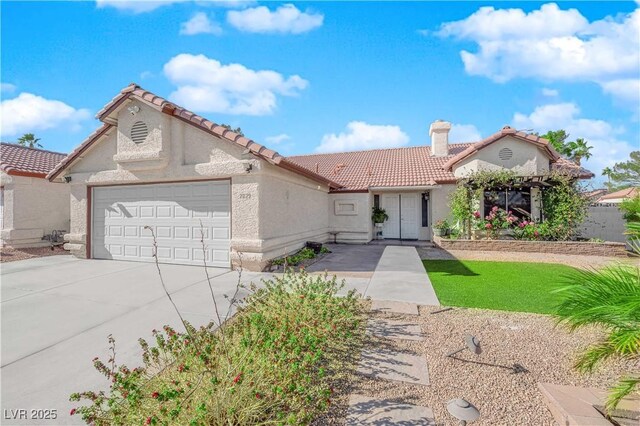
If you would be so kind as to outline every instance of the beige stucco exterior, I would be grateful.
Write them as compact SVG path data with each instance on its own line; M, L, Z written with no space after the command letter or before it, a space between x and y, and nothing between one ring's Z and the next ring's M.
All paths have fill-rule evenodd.
M220 139L180 120L158 111L141 102L134 101L129 103L117 113L118 126L94 143L75 163L68 167L64 175L71 177L70 189L71 226L65 247L81 258L86 256L89 213L88 187L128 184L173 182L216 179L230 179L231 185L231 256L233 264L242 263L248 270L262 270L270 259L299 249L307 240L326 241L328 237L329 221L327 210L329 187L271 164L253 155L243 153L242 147ZM149 135L143 143L135 144L129 136L131 126L138 121L143 121L149 129ZM140 110L133 116L127 109L136 105Z
M70 226L65 247L81 258L87 255L87 244L91 231L89 225L91 188L101 186L221 179L229 180L231 187L231 263L252 270L261 270L274 258L296 251L308 241L354 243L366 243L375 238L375 230L370 216L375 196L388 191L416 195L420 201L425 193L429 196L428 226L422 226L421 210L418 211L418 240L432 240L432 224L441 219L450 219L449 197L456 184L437 184L424 187L384 188L371 188L367 191L331 191L327 185L276 165L243 149L240 145L222 139L138 100L128 100L106 118L108 122L116 125L85 150L57 179L70 178L72 182L61 186L70 190ZM454 166L454 176L462 177L481 169L509 168L521 174L538 175L548 172L549 159L539 148L511 137L506 137L482 149ZM142 143L133 142L130 129L138 122L143 122L149 133ZM508 147L512 153L508 159L500 159L500 151ZM446 143L446 134L437 133L441 143ZM532 202L535 210L539 204Z
M41 239L45 235L49 235L53 231L69 231L69 216L70 208L69 201L70 187L63 183L53 183L42 177L30 177L11 175L0 171L0 183L2 187L4 202L0 237L3 244L19 248L28 247L46 246L50 243Z
M539 176L549 173L549 157L543 153L543 151L534 145L520 140L510 136L507 136L483 148L474 154L455 165L453 171L456 178L462 178L480 170L492 170L509 169L514 171L521 176ZM508 149L511 153L510 158L505 160L501 159L500 152L504 149Z

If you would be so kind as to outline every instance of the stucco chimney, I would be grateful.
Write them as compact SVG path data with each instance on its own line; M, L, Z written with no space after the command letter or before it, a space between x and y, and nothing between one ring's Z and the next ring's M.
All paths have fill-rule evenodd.
M441 120L437 120L431 124L429 130L429 134L431 138L431 152L432 156L445 156L449 154L448 141L448 135L451 128L451 123L446 121Z

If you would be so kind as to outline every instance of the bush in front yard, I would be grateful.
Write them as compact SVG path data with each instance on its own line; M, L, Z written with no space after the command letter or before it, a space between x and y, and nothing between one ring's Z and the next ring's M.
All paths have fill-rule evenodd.
M246 298L235 317L214 333L207 327L196 330L189 326L188 333L179 333L169 327L154 332L156 346L152 347L141 338L144 367L132 370L115 364L115 343L111 340L113 351L107 364L96 358L93 365L111 381L110 392L84 392L71 395L72 401L87 400L91 404L72 410L87 422L102 425L152 424L157 425L182 424L196 425L215 424L307 424L331 405L332 385L338 376L350 365L351 355L357 353L362 337L364 312L353 290L345 297L337 297L337 293L344 284L324 276L310 276L303 272L289 271L281 277L265 282L263 288L256 289Z

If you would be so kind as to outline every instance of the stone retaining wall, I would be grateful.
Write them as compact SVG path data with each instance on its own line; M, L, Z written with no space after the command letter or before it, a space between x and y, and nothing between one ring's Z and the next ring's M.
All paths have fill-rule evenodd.
M537 241L515 240L483 240L449 239L434 236L434 243L441 248L447 250L501 251L508 252L528 252L562 254L573 254L597 256L618 257L628 257L625 243L607 242L601 243L569 241Z

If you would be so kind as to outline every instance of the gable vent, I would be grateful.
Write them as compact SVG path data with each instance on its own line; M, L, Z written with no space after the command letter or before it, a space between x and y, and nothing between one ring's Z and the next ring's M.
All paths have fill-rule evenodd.
M507 161L505 160L509 160L512 158L513 154L512 150L509 148L502 148L499 152L498 157L499 155L500 160Z
M134 143L143 143L148 135L148 129L145 123L141 121L136 121L133 125L131 129L131 138Z

